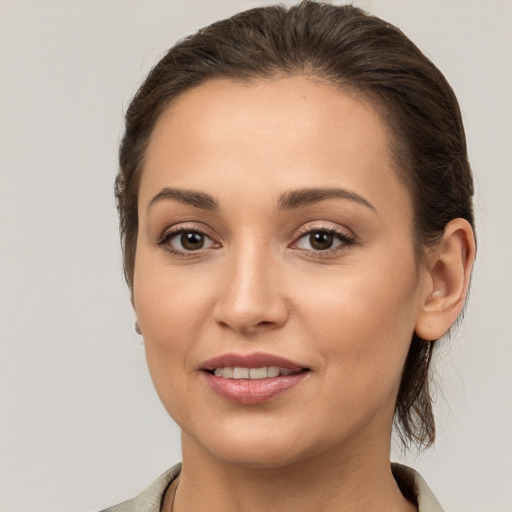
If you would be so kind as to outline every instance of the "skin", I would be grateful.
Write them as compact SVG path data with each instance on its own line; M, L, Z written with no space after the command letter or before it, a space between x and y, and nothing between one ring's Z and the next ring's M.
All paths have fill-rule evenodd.
M400 183L389 149L389 129L371 104L355 95L298 75L247 84L225 81L209 82L184 93L174 100L155 127L148 148L139 193L139 227L134 278L133 303L144 338L150 374L164 406L182 429L183 468L173 511L322 511L416 510L399 492L390 470L389 457L392 418L401 374L413 332L431 340L443 334L462 308L472 259L470 233L464 221L453 224L445 241L420 266L415 257L411 223L412 207L409 191ZM263 352L289 358L310 370L298 385L262 404L235 404L220 397L207 386L201 363L226 352L245 354ZM338 188L359 196L333 197L292 208L279 208L288 193L309 188ZM214 210L187 204L175 195L161 194L166 188L208 194L219 207ZM168 235L174 229L205 233L204 247L187 251L180 243L180 235ZM342 234L328 251L313 247L308 233L334 230ZM450 268L444 254L456 255Z

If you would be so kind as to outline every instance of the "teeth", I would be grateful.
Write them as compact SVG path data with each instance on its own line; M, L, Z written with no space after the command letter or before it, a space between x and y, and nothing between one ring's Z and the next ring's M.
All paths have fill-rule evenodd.
M279 376L280 372L280 368L278 367L268 367L267 370L267 376L270 377L275 377Z
M249 378L252 379L262 379L267 378L267 368L263 367L264 368L251 368L249 371Z
M226 368L222 369L221 367L222 375L220 376L224 376L226 378L233 378L233 374L234 370L233 368Z
M248 379L250 370L247 368L235 367L233 371L233 378L236 379Z
M213 371L215 376L233 379L248 379L255 380L274 377L291 375L299 372L302 370L292 370L287 368L271 367L252 368L236 367L226 367L222 368L217 368Z

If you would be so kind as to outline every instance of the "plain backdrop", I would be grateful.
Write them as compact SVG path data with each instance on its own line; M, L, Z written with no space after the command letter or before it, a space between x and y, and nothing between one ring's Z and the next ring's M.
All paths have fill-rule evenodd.
M133 325L134 319L122 273L113 190L123 112L144 75L169 46L182 37L215 20L266 2L247 0L0 0L0 341L0 511L5 512L73 512L97 510L132 496L180 458L179 429L168 417L155 395ZM395 452L394 457L418 468L449 512L512 512L512 274L511 137L512 115L512 1L431 0L371 0L353 2L398 25L443 71L458 95L465 120L471 161L476 177L479 249L467 317L456 335L442 344L436 355L438 439L435 448L421 455Z

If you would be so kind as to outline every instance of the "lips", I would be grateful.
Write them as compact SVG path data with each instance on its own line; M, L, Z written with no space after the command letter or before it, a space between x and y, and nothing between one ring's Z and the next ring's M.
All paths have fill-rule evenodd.
M274 367L285 368L291 370L301 370L305 368L303 365L282 357L258 352L245 355L232 353L228 353L204 362L201 366L203 370L213 371L217 368L232 367L253 368Z
M255 404L267 401L286 391L290 390L300 383L308 374L309 369L300 364L278 356L261 353L256 353L245 355L229 353L206 361L201 368L210 387L216 394L231 402L247 404Z

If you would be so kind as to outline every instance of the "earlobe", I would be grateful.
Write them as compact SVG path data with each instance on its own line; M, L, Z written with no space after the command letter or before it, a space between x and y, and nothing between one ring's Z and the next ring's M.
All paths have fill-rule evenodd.
M415 331L420 338L427 340L434 340L442 337L456 320L463 308L469 287L470 278L476 251L473 230L470 224L462 218L456 218L449 222L446 227L441 241L434 247L428 256L427 277L420 314L417 320Z
M136 319L134 325L135 332L140 335L142 335L142 333L139 322L137 317L136 315ZM130 300L135 313L136 314L135 304L134 300L133 289L131 291L131 295Z

